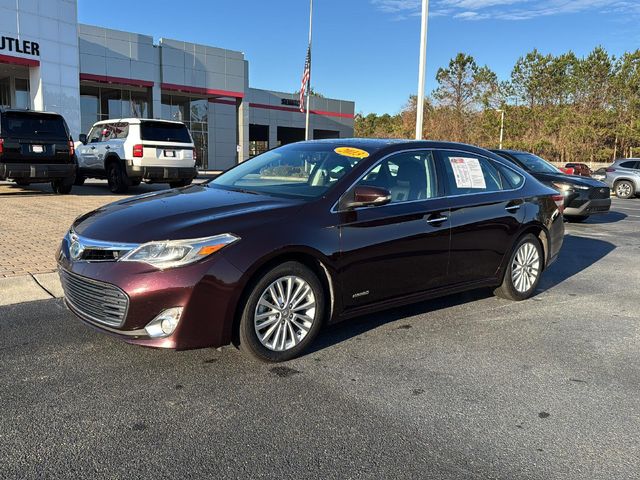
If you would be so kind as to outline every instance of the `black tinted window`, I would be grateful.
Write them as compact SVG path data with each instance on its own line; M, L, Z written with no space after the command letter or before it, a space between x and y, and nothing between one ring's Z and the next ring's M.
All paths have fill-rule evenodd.
M59 116L51 115L42 115L18 112L7 112L2 114L1 131L4 136L13 136L23 138L28 138L32 137L37 138L58 139L67 141L69 137L63 118Z
M167 142L192 143L188 130L185 125L161 122L142 122L140 126L141 132L141 139L143 140Z
M628 168L633 169L638 168L637 163L639 162L633 161L628 161L620 164L621 167L624 168Z

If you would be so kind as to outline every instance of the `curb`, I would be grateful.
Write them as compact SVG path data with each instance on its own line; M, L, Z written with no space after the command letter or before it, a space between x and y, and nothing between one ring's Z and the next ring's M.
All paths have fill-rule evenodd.
M14 277L0 278L0 306L4 306L33 301L44 300L63 297L63 292L57 272L50 272L52 273L31 274Z

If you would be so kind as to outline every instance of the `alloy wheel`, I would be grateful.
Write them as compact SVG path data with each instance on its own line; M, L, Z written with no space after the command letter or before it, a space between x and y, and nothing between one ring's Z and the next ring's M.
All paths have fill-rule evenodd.
M540 259L537 247L530 242L526 242L521 245L514 257L511 270L512 283L516 291L520 293L525 293L529 291L535 283L540 272Z
M300 343L307 335L316 320L316 300L313 290L307 281L297 276L284 276L271 283L261 295L254 313L254 328L259 341L262 345L270 350L282 352L291 349Z
M631 192L631 186L629 183L625 182L620 182L616 187L616 195L619 197L626 197L630 196Z

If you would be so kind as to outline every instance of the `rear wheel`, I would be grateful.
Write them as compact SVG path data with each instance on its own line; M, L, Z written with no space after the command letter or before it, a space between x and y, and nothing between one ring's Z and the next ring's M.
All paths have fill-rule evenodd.
M130 186L135 187L139 186L140 185L142 180L141 178L136 178L138 179L129 179L130 181Z
M295 262L286 262L263 275L252 287L244 305L239 327L240 349L261 360L269 362L279 362L288 360L298 356L311 344L319 332L324 316L324 291L321 283L313 272L302 264Z
M122 166L119 162L112 162L107 165L107 177L109 188L113 193L125 193L128 189L129 184L128 179L124 170Z
M86 179L87 178L79 174L76 174L75 180L74 183L75 186L81 186L85 183Z
M75 178L66 178L62 179L57 179L52 181L51 184L52 190L57 194L69 194L71 191L75 181Z
M632 182L626 180L622 180L615 183L614 188L615 193L618 198L625 199L629 199L635 195L635 188Z
M518 241L511 255L501 286L494 291L495 295L499 297L511 300L518 301L524 300L531 297L535 291L539 282L543 266L543 252L539 241L533 234L527 234Z
M178 188L190 185L192 183L192 179L187 179L189 180L183 180L172 182L169 183L170 187L173 188Z

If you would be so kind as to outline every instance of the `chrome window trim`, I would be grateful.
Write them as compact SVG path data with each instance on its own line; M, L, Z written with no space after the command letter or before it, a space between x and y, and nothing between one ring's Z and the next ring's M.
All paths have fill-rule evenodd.
M441 199L456 198L474 195L483 195L518 191L523 189L527 179L521 172L502 162L497 162L501 165L519 175L523 180L521 184L518 188L514 188L487 192L479 192L431 197L424 199L385 204L380 206L371 206L359 207L348 210L338 210L337 207L343 196L347 193L371 171L375 167L390 157L398 154L422 151L439 152L452 152L478 156L495 163L497 161L483 155L468 151L456 149L443 149L430 147L428 148L417 148L397 151L386 155L380 159L373 165L347 188L330 209L330 213L338 213L363 210L373 208L379 209L385 207Z

